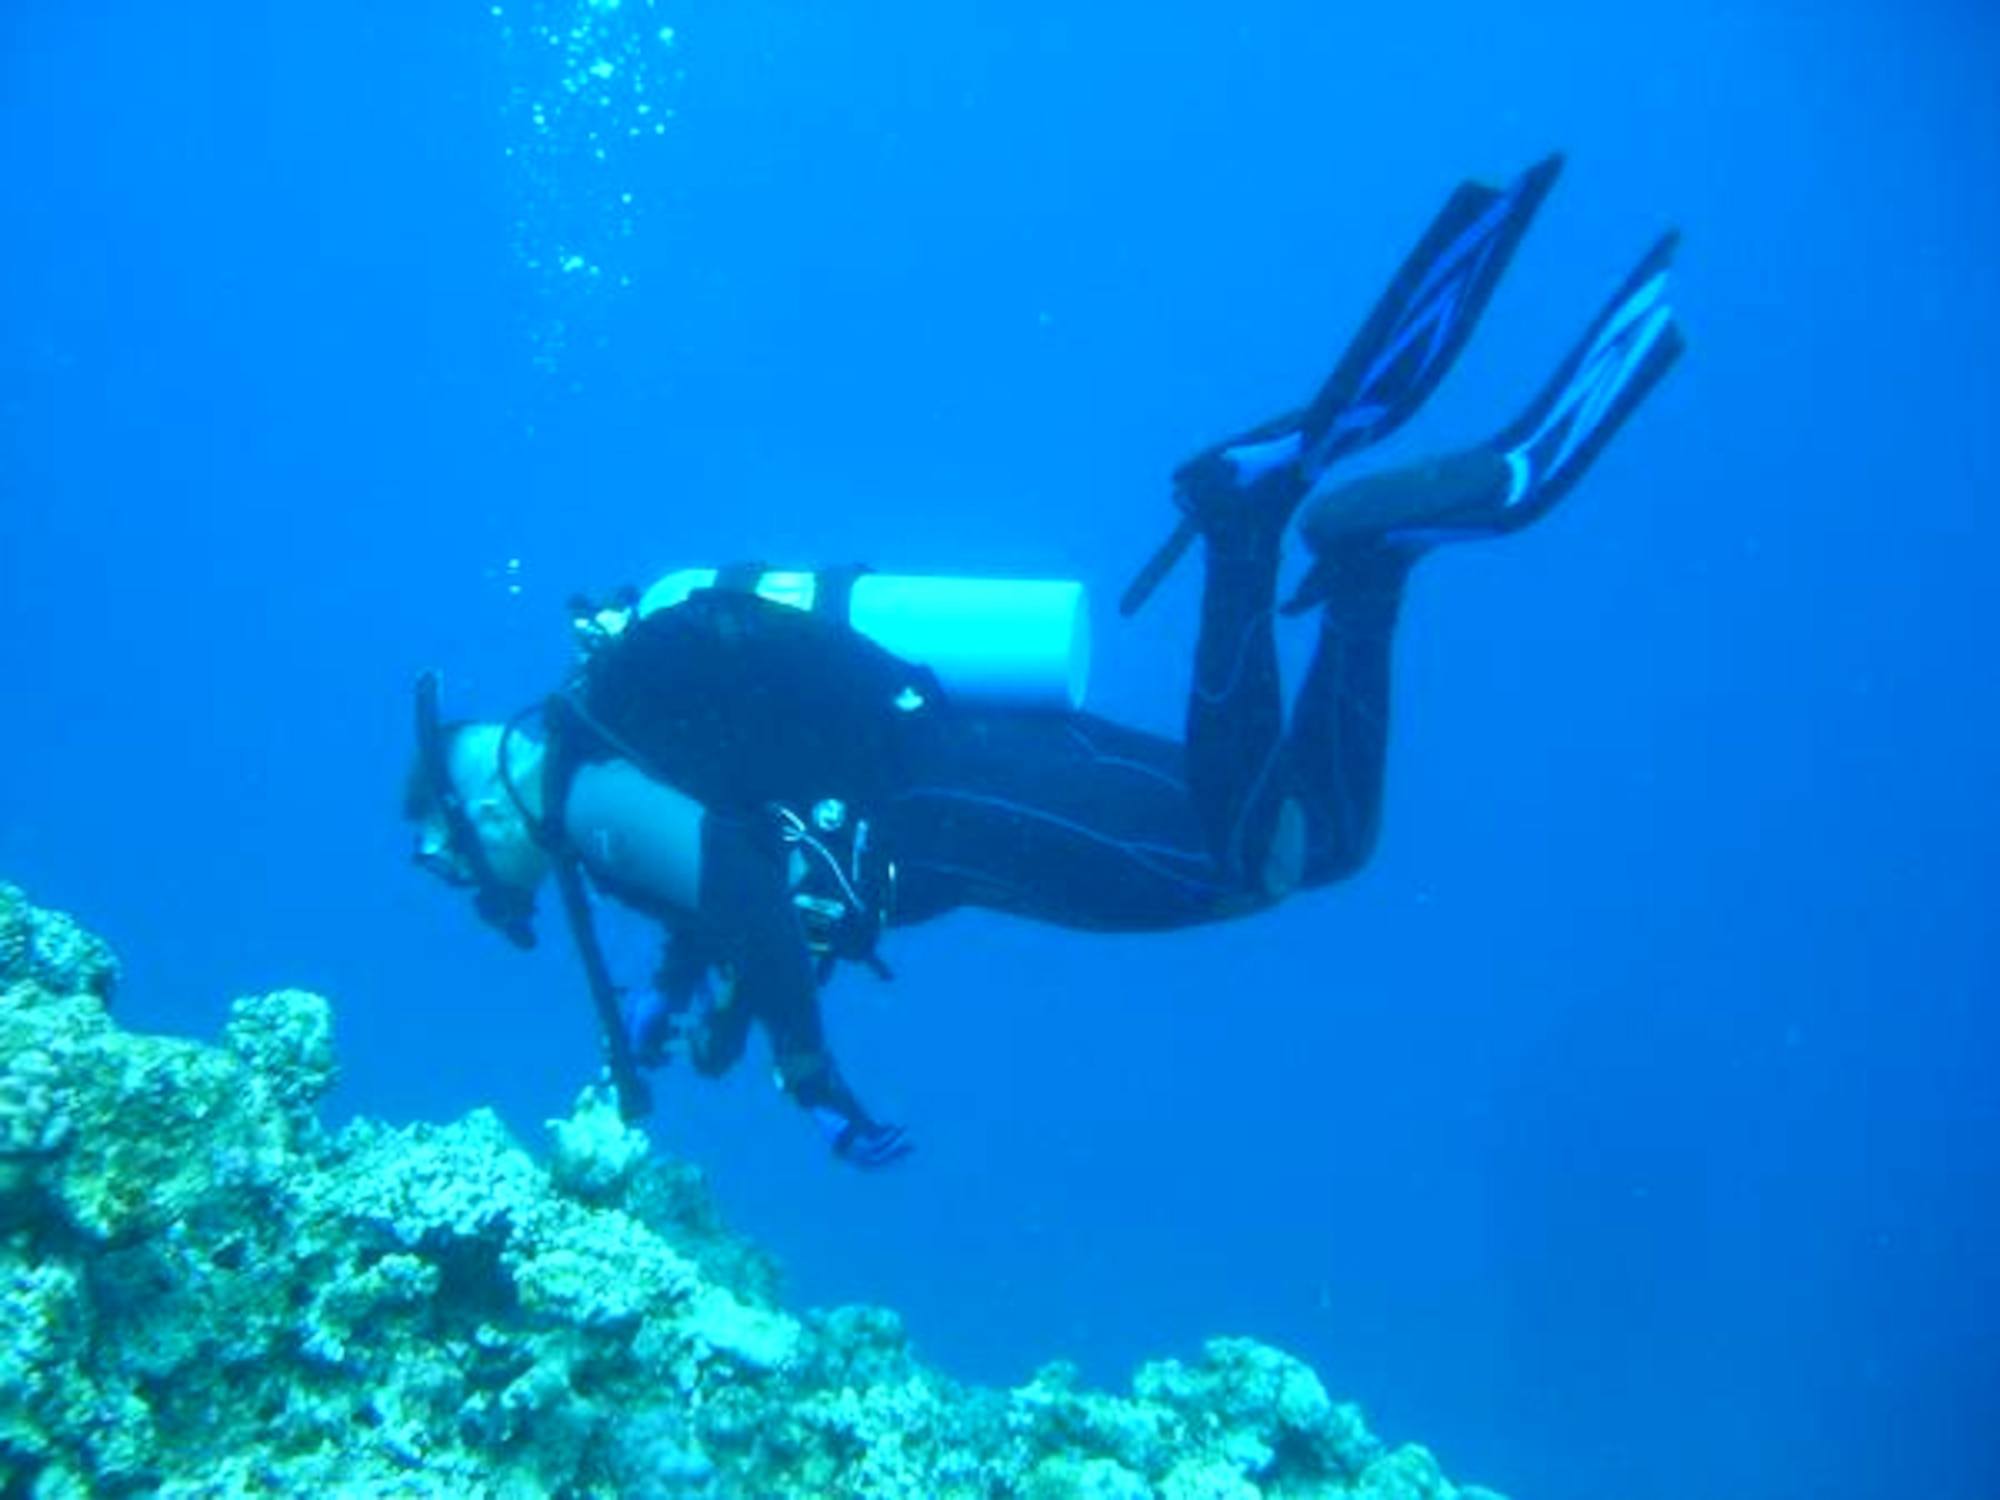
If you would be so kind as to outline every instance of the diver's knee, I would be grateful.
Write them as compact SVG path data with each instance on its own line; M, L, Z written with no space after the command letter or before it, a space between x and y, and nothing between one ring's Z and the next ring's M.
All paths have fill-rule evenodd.
M1280 803L1258 872L1258 886L1264 898L1274 904L1287 898L1299 888L1304 876L1307 848L1307 822L1303 807L1296 799L1287 797Z

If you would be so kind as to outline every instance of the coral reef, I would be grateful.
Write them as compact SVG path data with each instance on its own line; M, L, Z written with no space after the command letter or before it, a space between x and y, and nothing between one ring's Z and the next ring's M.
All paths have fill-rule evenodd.
M772 1264L724 1230L694 1167L657 1160L599 1090L587 1090L539 1163L486 1111L444 1127L356 1122L330 1135L314 1113L335 1075L328 1003L298 990L238 1000L221 1048L121 1031L105 1009L116 967L105 945L0 886L0 1493L12 1496L315 1494L533 1496L1227 1497L1313 1495L1439 1500L1488 1494L1452 1486L1421 1447L1386 1447L1297 1360L1246 1340L1213 1340L1195 1362L1145 1365L1126 1398L1087 1390L1060 1364L1013 1392L964 1389L916 1362L895 1314L861 1307L797 1316L777 1305Z

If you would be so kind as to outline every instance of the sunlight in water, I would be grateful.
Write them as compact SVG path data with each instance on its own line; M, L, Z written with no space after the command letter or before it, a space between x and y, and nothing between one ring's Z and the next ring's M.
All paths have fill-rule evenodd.
M514 198L513 249L545 296L533 330L536 364L552 371L559 362L575 322L606 291L632 285L631 244L648 202L647 150L670 128L679 81L676 34L661 0L505 0L489 8L500 35L505 92L502 144L509 163Z

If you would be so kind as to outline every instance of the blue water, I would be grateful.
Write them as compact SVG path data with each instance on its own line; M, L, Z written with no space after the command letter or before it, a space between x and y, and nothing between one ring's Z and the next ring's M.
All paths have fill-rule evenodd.
M784 1257L798 1302L879 1301L904 1309L921 1354L963 1378L1013 1382L1060 1354L1103 1381L1218 1332L1252 1333L1300 1353L1392 1437L1429 1441L1454 1474L1542 1500L1716 1496L1987 1499L2000 1491L2000 1139L1995 551L2000 17L1968 0L1606 4L1050 3L679 4L612 17L571 5L77 6L9 0L0 30L0 871L115 941L131 1025L212 1035L232 994L297 983L338 999L346 1110L441 1119L490 1101L533 1138L595 1062L579 977L559 937L520 959L409 868L397 806L414 672L441 664L459 712L526 703L563 669L567 593L741 556L1085 577L1101 602L1096 707L1173 727L1195 618L1192 568L1131 626L1107 605L1162 528L1173 462L1308 393L1432 209L1461 175L1504 178L1555 145L1573 158L1463 366L1396 451L1462 441L1507 420L1660 227L1686 229L1676 292L1693 351L1567 507L1529 536L1426 564L1404 617L1386 837L1363 878L1249 924L1157 939L1083 939L972 915L895 938L896 985L844 976L828 999L840 1052L863 1094L922 1143L907 1171L869 1179L839 1169L751 1065L721 1087L667 1076L655 1138L708 1164L731 1218ZM579 102L532 27L568 23L674 27Z

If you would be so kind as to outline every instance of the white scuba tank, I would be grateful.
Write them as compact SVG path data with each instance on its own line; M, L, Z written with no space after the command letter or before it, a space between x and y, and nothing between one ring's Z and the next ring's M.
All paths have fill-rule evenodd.
M1087 691L1091 644L1086 587L1081 582L893 575L863 572L851 578L843 621L887 650L933 671L947 693L967 701L1018 707L1073 711L1082 708ZM773 569L754 575L754 591L766 600L808 611L825 607L820 576L812 572ZM636 610L641 617L673 606L717 581L717 569L682 569L663 576L642 594Z

